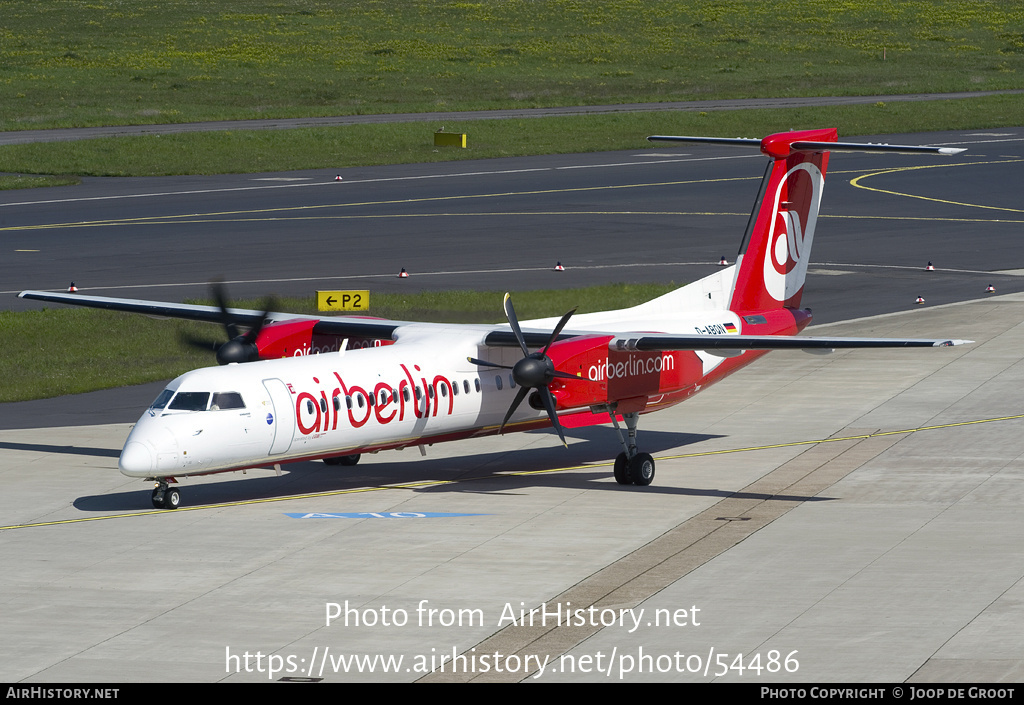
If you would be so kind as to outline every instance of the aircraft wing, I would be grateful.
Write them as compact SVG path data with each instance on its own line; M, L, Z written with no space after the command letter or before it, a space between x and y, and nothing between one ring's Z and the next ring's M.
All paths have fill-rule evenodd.
M952 339L849 338L835 337L786 336L658 334L627 333L617 335L608 343L611 350L649 352L657 351L710 350L730 351L799 349L810 350L825 350L849 348L940 347L967 344L975 341ZM504 330L496 330L487 334L483 340L486 345L500 347L519 347L513 332ZM550 333L527 330L523 330L524 339L529 347L541 347L549 342ZM593 336L610 335L606 332L573 330L561 332L556 340L561 341L584 335Z
M663 351L686 350L726 351L795 349L808 350L825 350L851 348L945 347L971 343L975 341L952 339L922 339L780 336L729 335L650 335L638 334L637 337L618 336L609 342L609 347L614 350L625 351Z
M789 349L822 350L850 348L935 347L958 345L974 341L947 339L847 338L788 336L705 335L686 334L672 335L659 334L626 333L615 335L608 345L612 350L629 351L716 350L735 353L745 350L768 350ZM18 297L32 300L143 314L148 316L223 323L223 312L216 306L185 304L85 295L76 293L24 291ZM270 312L267 316L269 321L304 319L318 321L313 331L317 334L392 339L396 330L409 322L357 317L321 317L295 313ZM519 347L514 332L502 328L491 331L484 336L484 345L503 347ZM234 323L250 326L258 325L265 315L263 311L229 308L227 312ZM550 331L523 330L525 343L532 348L541 348L549 342ZM564 340L583 335L609 335L606 331L569 330L561 332L556 339Z
M223 324L224 313L216 306L185 304L86 295L75 293L61 293L38 291L22 291L18 297L32 300L135 313L164 318L175 318ZM353 317L323 317L281 312L269 312L267 316L268 322L299 319L318 320L314 330L317 334L391 339L395 330L406 323L381 319ZM264 317L264 311L245 309L228 308L227 312L234 323L247 326L257 326Z

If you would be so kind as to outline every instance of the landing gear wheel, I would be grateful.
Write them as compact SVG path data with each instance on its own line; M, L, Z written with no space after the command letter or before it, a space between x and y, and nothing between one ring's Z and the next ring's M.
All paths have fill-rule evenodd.
M159 486L153 489L151 497L151 501L154 508L159 509L177 509L181 502L181 495L179 489L165 486Z
M357 464L360 458L360 454L353 454L355 455L328 457L323 458L323 462L327 465L334 466L353 466Z
M181 502L181 498L180 491L176 488L168 488L164 494L164 509L177 509Z
M640 486L645 486L650 485L654 478L655 474L655 463L653 458L650 454L644 453L640 453L629 460L629 475L633 484Z
M629 467L629 461L625 452L619 454L615 460L614 467L614 476L617 483L623 485L629 485L633 482L630 476Z

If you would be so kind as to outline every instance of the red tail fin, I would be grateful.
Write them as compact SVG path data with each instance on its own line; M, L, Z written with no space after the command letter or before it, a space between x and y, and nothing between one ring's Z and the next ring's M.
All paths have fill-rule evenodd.
M835 128L772 134L762 139L671 136L649 136L650 141L686 142L747 147L757 147L772 160L766 172L740 248L736 266L737 270L729 307L734 312L748 312L799 307L820 203L829 154L833 151L954 155L966 151L960 148L838 142Z
M797 308L800 304L829 156L820 143L837 141L836 129L825 129L776 134L763 138L760 145L761 151L772 159L764 178L755 208L751 215L737 260L737 277L729 309L735 311L769 310L782 307ZM805 143L812 143L816 149L804 148Z

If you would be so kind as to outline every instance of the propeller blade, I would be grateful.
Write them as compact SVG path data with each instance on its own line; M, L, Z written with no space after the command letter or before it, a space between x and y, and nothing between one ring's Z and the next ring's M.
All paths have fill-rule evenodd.
M524 386L519 388L519 391L512 404L508 410L503 420L499 429L499 434L503 433L504 427L522 401L530 392L530 388Z
M209 352L216 352L223 343L218 341L196 338L184 332L180 332L178 337L180 342L184 345L197 349Z
M495 368L508 369L513 369L513 367L508 365L500 364L478 359L471 357L467 357L467 360L471 363L479 366L483 366Z
M547 343L541 351L541 355L546 355L547 351L554 342L578 307L575 307L563 315L556 327L553 331Z
M510 294L506 292L503 303L506 317L522 349L524 356L528 356L530 353L524 338L516 315L512 304Z
M556 412L556 402L549 388L550 382L556 379L580 380L579 376L556 370L551 359L547 353L575 312L575 307L562 316L552 332L547 342L539 352L531 354L527 345L512 303L510 294L506 292L503 304L507 320L525 356L512 367L470 358L467 359L472 363L483 366L507 369L512 369L512 377L520 387L499 428L500 433L523 400L527 397L531 389L536 389L551 422L563 444L567 447L564 433Z
M268 297L261 317L257 324L248 331L244 336L246 343L254 343L267 320L271 311L276 307L276 301L274 297Z
M538 390L539 394L553 426L557 432L564 446L567 447L567 445L562 428L557 415L555 407L555 402L552 394L546 385Z
M183 342L191 346L207 350L213 350L216 354L218 363L222 365L260 360L257 341L261 331L270 319L270 315L276 304L274 297L268 297L262 314L255 324L239 324L232 317L229 307L229 301L226 288L222 282L216 281L210 284L211 295L219 312L219 319L227 336L227 342L215 343L182 336ZM245 333L241 333L241 327L246 327Z
M229 340L238 337L240 333L237 326L231 318L228 309L226 291L222 282L215 282L211 284L211 292L217 306L220 310L221 314L221 321L227 334Z

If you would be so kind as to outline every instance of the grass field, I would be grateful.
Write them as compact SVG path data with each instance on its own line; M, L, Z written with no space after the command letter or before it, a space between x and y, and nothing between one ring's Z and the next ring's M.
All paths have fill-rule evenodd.
M153 176L175 174L247 173L484 158L649 148L648 134L691 134L709 136L762 136L772 132L825 126L838 128L842 136L1018 126L1024 121L1024 95L1004 95L979 98L918 103L894 102L854 106L732 111L706 113L684 112L625 113L508 120L483 120L448 123L445 128L468 133L468 149L433 147L432 124L406 123L284 130L256 130L95 139L72 142L23 144L0 148L0 171L47 174L60 173L101 176Z
M943 0L919 2L804 0L756 1L580 0L481 0L476 2L431 0L209 0L90 0L4 0L0 17L0 130L247 118L614 103L708 98L872 94L1024 88L1024 7L1019 2Z

